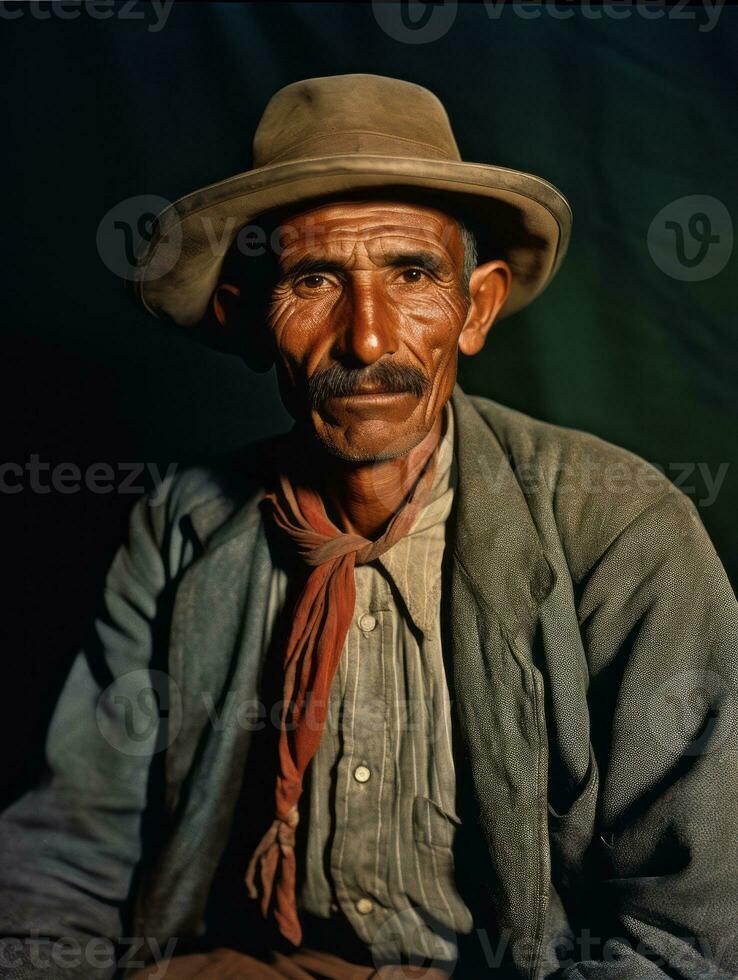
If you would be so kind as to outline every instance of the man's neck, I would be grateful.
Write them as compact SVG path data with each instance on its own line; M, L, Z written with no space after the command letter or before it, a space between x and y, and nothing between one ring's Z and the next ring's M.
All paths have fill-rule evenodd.
M415 484L426 462L442 437L443 431L443 413L440 413L428 435L408 453L396 458L359 465L332 458L323 473L321 491L327 513L336 525L344 531L358 534L370 540L376 539L385 529L391 517L402 505Z

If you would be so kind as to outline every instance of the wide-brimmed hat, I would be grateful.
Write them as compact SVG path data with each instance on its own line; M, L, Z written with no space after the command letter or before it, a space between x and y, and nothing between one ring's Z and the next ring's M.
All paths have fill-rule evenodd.
M254 225L262 216L312 202L365 191L372 198L406 193L412 200L424 195L438 207L462 214L479 238L479 261L502 256L513 266L513 284L501 315L509 315L527 305L552 280L568 247L572 214L567 200L551 183L528 173L491 165L462 161L445 109L436 96L427 89L406 81L366 73L305 79L282 88L270 99L254 135L252 169L187 194L158 215L151 239L137 259L132 286L137 297L151 313L186 327L196 327L204 318L224 260L244 226Z

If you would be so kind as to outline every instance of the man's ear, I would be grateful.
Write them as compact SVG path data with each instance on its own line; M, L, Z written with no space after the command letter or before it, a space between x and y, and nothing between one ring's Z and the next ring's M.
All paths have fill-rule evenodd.
M213 314L220 326L226 329L235 329L239 321L242 305L240 288L233 283L221 282L214 291L211 302Z
M239 286L228 282L220 282L213 293L210 304L209 319L216 329L220 330L226 341L229 350L240 355L250 369L259 372L269 371L273 363L273 352L268 331L260 316L254 310L248 309Z
M503 260L495 260L479 266L472 273L469 284L470 303L465 322L458 341L461 352L470 356L478 353L484 345L487 334L509 294L512 283L512 273L508 264Z

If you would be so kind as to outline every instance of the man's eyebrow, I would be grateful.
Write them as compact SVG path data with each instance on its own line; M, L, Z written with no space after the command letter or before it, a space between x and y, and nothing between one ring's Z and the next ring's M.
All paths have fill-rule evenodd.
M448 260L434 252L420 249L409 251L398 250L384 253L382 265L395 267L404 266L411 266L420 268L432 273L449 266Z
M318 273L330 272L337 273L345 272L346 268L345 264L337 260L314 256L305 256L296 261L283 270L283 278L297 278L306 275Z
M404 267L411 266L420 268L432 273L449 267L450 263L443 257L430 250L405 250L388 251L384 253L381 260L378 264L391 267ZM283 278L295 279L307 275L319 273L344 273L347 267L345 263L340 260L317 256L304 256L285 268L282 274Z

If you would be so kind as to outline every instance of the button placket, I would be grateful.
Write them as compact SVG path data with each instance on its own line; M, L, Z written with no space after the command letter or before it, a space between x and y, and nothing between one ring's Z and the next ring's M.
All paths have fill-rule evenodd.
M384 646L386 642L389 617L371 606L356 620L361 632L359 664L361 690L365 693L361 722L356 731L361 733L360 739L361 752L354 771L353 805L358 818L359 810L368 815L368 807L374 815L367 850L366 862L362 862L363 868L354 885L354 913L363 924L362 932L371 935L377 926L378 903L385 901L381 891L383 882L376 880L375 865L383 866L384 842L377 840L376 815L380 810L387 774L383 770L389 755L386 745L385 719L386 715L383 670ZM378 848L380 857L375 856Z
M380 847L379 865L383 865L385 844L377 841L375 816L387 788L385 783L392 775L382 771L386 763L391 764L391 755L386 746L385 678L382 664L384 648L392 629L384 602L378 574L367 566L356 570L356 611L349 632L346 652L348 656L346 686L344 691L343 750L337 769L337 786L343 820L339 819L330 861L337 900L359 935L368 943L382 919L380 915L386 896L375 894L375 848Z

